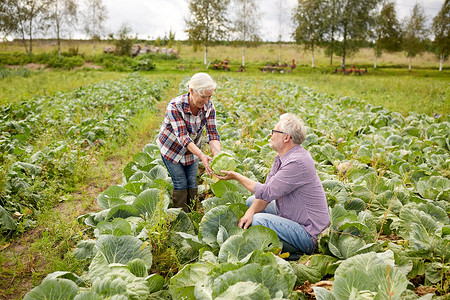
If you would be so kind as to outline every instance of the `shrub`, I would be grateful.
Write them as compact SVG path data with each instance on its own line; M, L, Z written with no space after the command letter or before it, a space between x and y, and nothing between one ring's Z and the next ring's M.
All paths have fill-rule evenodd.
M155 65L152 59L146 55L142 55L135 58L134 61L132 68L135 71L149 71L155 69Z

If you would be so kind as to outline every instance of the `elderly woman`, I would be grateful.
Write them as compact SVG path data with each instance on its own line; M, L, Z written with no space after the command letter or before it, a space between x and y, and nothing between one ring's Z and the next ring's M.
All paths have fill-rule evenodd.
M216 87L214 80L207 73L197 73L187 82L188 93L179 96L171 100L167 107L164 120L158 138L157 143L161 153L162 159L170 174L172 179L174 188L172 196L174 207L180 207L186 212L194 205L193 201L197 195L197 183L196 178L198 170L199 159L203 164L207 173L211 176L212 172L208 163L213 159L201 151L202 135L204 126L206 129L207 142L214 156L221 150L220 139L216 126L216 117L215 110L211 97Z

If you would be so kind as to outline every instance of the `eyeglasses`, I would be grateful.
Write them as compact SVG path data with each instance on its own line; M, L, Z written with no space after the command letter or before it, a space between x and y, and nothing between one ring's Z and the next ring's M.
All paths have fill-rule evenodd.
M287 134L287 133L277 130L272 129L271 131L271 135L273 135L275 132L283 134Z

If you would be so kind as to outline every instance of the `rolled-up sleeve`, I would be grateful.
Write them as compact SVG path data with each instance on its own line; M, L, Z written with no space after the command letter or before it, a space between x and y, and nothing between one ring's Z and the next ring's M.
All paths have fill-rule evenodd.
M293 161L285 165L264 184L256 183L254 190L255 198L260 199L270 202L288 194L289 194L300 186L302 181L299 177L299 168L301 168L301 165L296 163Z
M173 103L170 108L166 113L166 117L169 121L172 128L173 132L177 138L178 142L185 147L190 143L193 142L188 133L188 132L185 121L181 113Z
M212 106L212 108L209 112L208 116L206 118L206 124L207 140L208 144L211 140L219 140L220 142L220 136L217 129L216 124L216 112L214 106Z

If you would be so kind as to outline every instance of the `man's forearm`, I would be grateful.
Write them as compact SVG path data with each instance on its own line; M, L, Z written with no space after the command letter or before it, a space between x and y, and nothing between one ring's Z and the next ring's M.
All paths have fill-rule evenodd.
M236 173L236 177L235 179L240 183L247 189L251 192L253 193L254 192L254 188L256 184L256 182L249 178L238 173Z

